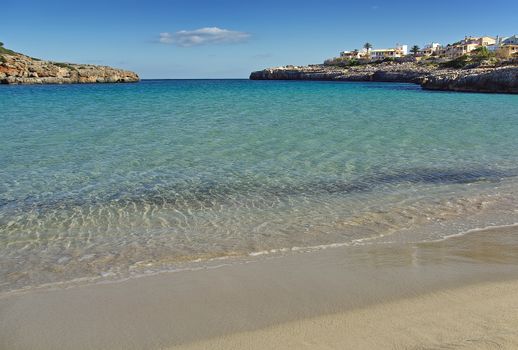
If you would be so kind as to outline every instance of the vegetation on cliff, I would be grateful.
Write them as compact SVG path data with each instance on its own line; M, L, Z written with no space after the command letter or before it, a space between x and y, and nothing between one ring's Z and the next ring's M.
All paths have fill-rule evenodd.
M138 75L132 72L105 66L66 63L41 60L24 55L4 47L4 44L0 42L0 84L44 84L49 83L53 84L74 83L105 83L128 82L135 82L139 80Z
M7 55L13 55L17 54L17 53L11 50L4 47L4 43L2 42L0 42L0 55L3 55L1 56L2 58L4 54Z

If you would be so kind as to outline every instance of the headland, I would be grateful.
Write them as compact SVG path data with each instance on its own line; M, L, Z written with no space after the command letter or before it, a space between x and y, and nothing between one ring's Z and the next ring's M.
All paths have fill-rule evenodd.
M88 64L78 64L48 61L30 57L13 51L0 46L0 84L60 84L83 83L122 83L135 82L139 81L139 76L135 73L130 71L104 66Z
M424 89L469 92L502 93L518 94L518 35L508 37L467 37L455 43L443 46L438 43L431 43L422 48L414 44L409 53L408 45L397 44L393 49L374 49L370 43L365 43L363 50L341 51L340 56L325 60L323 64L300 66L289 65L252 72L250 76L251 80L316 80L339 81L361 81L415 83L421 85Z
M482 66L470 68L444 68L439 65L414 62L385 62L346 67L323 65L295 66L286 66L266 69L250 73L250 79L255 80L306 80L339 81L394 82L420 84L424 89L433 90L460 91L465 92L506 93L518 94L518 64L511 63L495 66Z

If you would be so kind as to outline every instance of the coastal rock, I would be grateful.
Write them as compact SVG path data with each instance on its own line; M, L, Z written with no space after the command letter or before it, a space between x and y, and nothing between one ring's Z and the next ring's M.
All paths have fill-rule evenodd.
M425 65L414 62L395 63L390 62L378 64L371 64L349 67L339 67L323 65L297 66L289 66L265 69L261 71L252 72L250 76L251 80L310 80L355 81L398 82L419 84L425 89L476 92L518 93L518 65L514 64L510 66L463 69L441 68L435 65Z
M0 54L0 83L5 84L58 84L81 83L119 83L136 82L140 80L138 75L133 72L114 68L106 66L60 63L36 59L17 53L12 54Z
M250 76L251 80L332 80L355 81L375 81L398 82L419 82L425 76L431 73L432 70L425 67L420 67L411 63L403 63L399 64L391 64L365 65L347 68L322 65L301 66L303 67L291 66L270 68L260 71L252 72Z
M446 90L472 92L505 93L511 93L518 94L518 67L503 67L501 68L482 70L469 70L464 72L446 73L440 73L431 75L424 78L421 83L423 88L433 90Z

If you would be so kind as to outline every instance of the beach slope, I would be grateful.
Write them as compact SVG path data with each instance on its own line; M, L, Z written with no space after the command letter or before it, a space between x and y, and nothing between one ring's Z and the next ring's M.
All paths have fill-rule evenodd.
M32 349L159 349L169 348L190 349L261 349L268 348L291 349L341 349L346 348L369 349L422 349L437 348L514 349L518 344L518 237L516 226L475 232L437 242L395 244L376 244L328 249L306 253L298 253L230 263L224 262L211 268L167 273L118 282L7 294L0 297L0 348L13 350Z
M518 282L512 281L472 285L454 289L441 291L388 303L383 303L352 311L291 322L255 331L235 334L172 348L188 350L209 349L367 349L518 349Z

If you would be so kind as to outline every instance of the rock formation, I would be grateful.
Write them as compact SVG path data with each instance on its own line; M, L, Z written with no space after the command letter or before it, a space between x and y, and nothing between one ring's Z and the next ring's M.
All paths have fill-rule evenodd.
M250 79L255 80L318 80L353 81L399 82L420 84L424 89L475 92L518 93L518 68L516 64L498 67L484 67L465 69L442 68L432 65L425 65L412 62L398 63L389 62L377 64L370 64L348 67L340 67L323 65L297 66L287 66L267 69L250 73Z
M106 83L135 82L139 81L138 75L132 72L105 66L82 64L78 64L60 63L35 59L6 49L11 53L0 53L0 83L5 84L55 84L78 83Z
M503 67L492 69L479 69L463 70L452 72L438 72L425 76L420 83L423 88L433 90L445 90L469 92L507 93L518 94L518 66L514 67Z

